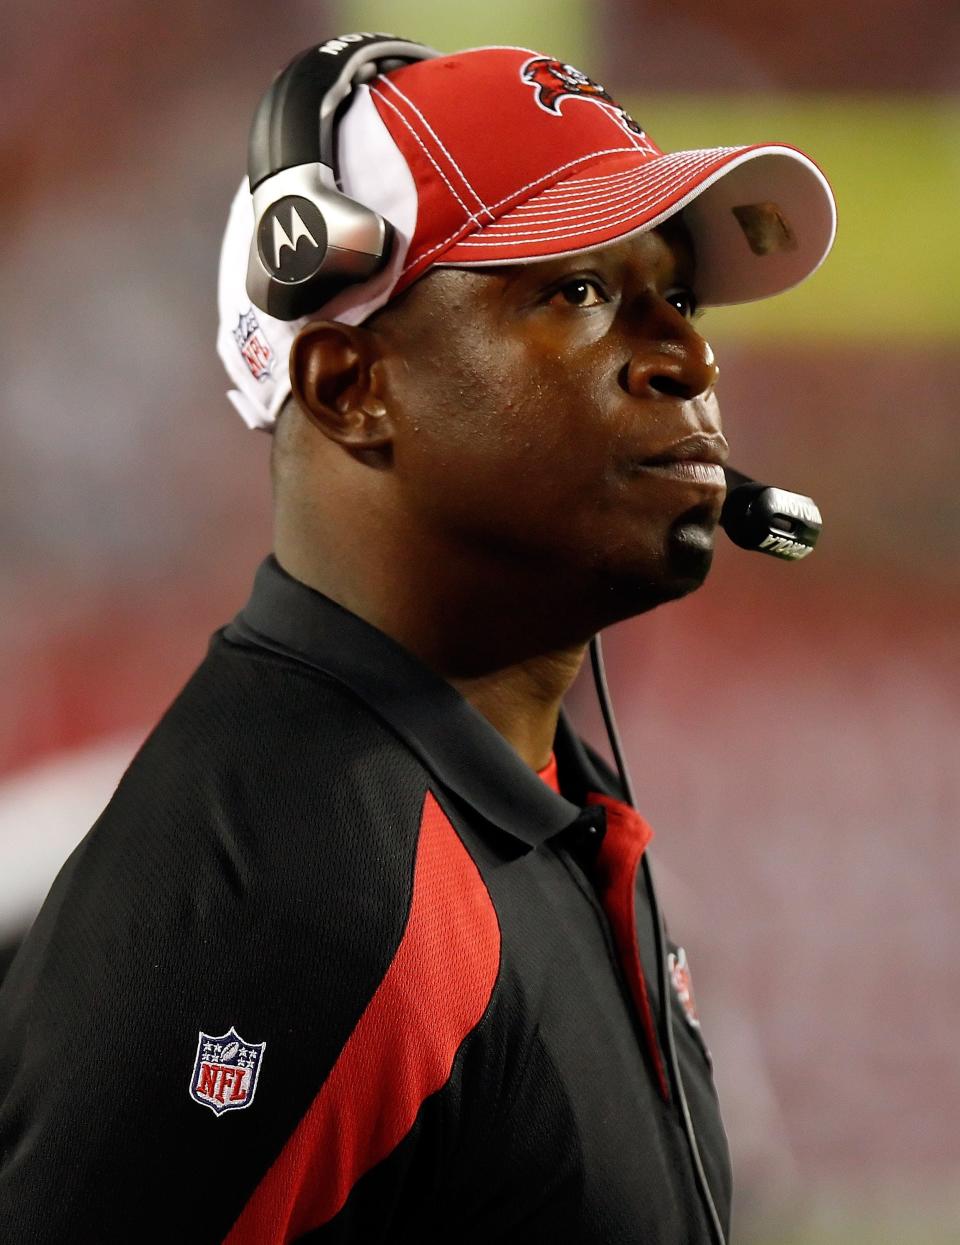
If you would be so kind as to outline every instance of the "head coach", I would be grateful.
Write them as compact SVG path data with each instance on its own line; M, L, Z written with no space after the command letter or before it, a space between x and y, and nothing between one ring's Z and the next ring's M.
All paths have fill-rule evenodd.
M724 497L726 448L714 392L718 364L696 325L698 307L763 298L798 283L821 263L834 237L834 200L816 165L789 146L763 145L665 154L597 82L530 49L490 48L443 56L387 36L351 35L308 49L272 83L252 126L248 171L230 213L221 259L218 344L241 416L273 434L274 552L258 570L252 593L141 749L99 821L64 867L0 994L0 1218L9 1241L64 1242L575 1242L579 1245L723 1242L732 1191L726 1145L683 949L662 934L645 858L651 832L611 772L569 729L560 707L590 641L603 627L690 593L706 577Z

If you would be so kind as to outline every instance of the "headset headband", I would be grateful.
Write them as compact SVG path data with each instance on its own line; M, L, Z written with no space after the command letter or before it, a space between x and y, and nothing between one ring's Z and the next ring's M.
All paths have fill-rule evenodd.
M336 121L355 86L395 67L440 55L428 47L384 34L361 33L342 36L305 50L277 75L255 112L249 139L248 171L255 221L247 277L247 293L257 306L279 319L292 320L318 309L345 285L366 280L386 264L391 249L392 227L381 216L339 192L336 163Z
M402 64L438 56L437 51L387 34L350 34L310 48L297 56L279 73L259 104L251 128L248 155L248 169L251 191L270 175L297 165L320 162L333 170L335 163L334 121L339 110L356 85Z

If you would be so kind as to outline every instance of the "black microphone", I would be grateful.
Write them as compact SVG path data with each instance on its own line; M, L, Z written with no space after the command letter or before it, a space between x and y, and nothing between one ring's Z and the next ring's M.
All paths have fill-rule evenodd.
M822 527L822 518L818 507L812 499L803 495L760 483L733 469L725 467L727 494L719 521L730 539L740 547L761 552L789 561L797 561L809 555L814 549Z

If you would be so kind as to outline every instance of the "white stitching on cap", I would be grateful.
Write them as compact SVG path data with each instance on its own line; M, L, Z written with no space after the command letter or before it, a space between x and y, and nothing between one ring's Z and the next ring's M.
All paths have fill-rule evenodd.
M674 153L602 177L588 178L571 178L548 188L511 210L511 214L525 212L535 201L557 203L593 196L618 183L626 183L653 169L674 168L721 158L730 154L747 148L726 148L706 149Z
M653 185L645 198L641 198L629 210L613 216L603 216L597 221L596 214L568 217L568 223L573 228L559 227L529 229L519 238L504 238L503 233L511 226L504 226L502 232L493 237L484 229L480 238L462 240L458 245L469 247L491 247L514 246L545 241L554 241L584 233L591 233L635 216L665 193L670 193L685 180L685 175L681 174ZM596 221L596 223L584 226L587 221Z
M634 153L635 147L621 147L592 152L573 160L569 161L521 187L514 190L490 207L497 208L517 195L547 180L566 169L601 156L613 154ZM445 239L411 261L402 271L398 280L415 267L454 241L463 229L462 225ZM476 217L470 216L478 227L479 223Z
M477 215L470 210L456 191L449 180L410 123L402 114L397 107L380 92L371 86L370 91L397 115L412 135L466 215L467 219L479 225L480 221Z
M538 193L534 198L542 200L549 198L558 199L572 193L591 193L591 190L598 191L607 186L611 186L636 176L638 171L649 167L658 161L649 161L641 165L635 165L612 174L591 178L582 178L574 177L562 180ZM513 210L521 210L530 199Z
M634 165L616 172L595 177L576 177L565 179L541 192L539 197L563 195L570 187L598 186L634 176L638 169L677 163L681 159L708 158L751 149L748 147L722 147L706 149L693 149L672 153L662 154L639 165Z
M635 189L681 172L692 172L706 166L720 157L714 157L708 160L675 161L665 168L661 162L640 167L634 171L630 181L622 180L618 184L583 192L576 191L576 183L568 182L568 193L563 196L556 196L548 199L546 191L526 201L510 211L505 215L514 220L562 214L571 210L577 210L580 206L603 202L610 203L635 193ZM500 226L502 219L498 222L485 226L485 230L494 230Z
M376 80L391 88L408 106L419 118L428 132L456 171L466 188L474 198L479 206L493 221L495 218L474 188L456 160L436 133L427 119L416 105L385 75L380 75Z
M658 164L655 176L635 176L633 184L609 189L608 193L598 192L570 196L562 200L552 199L546 204L543 197L537 196L514 209L494 223L484 227L484 234L494 234L499 230L521 228L530 223L558 216L577 217L590 216L589 212L584 213L582 207L607 206L630 201L632 197L666 181L694 174L721 157L714 157L709 160L704 159L672 163L668 170ZM651 165L634 171L641 174L650 172Z
M538 225L506 225L495 234L484 229L480 236L462 244L474 247L497 247L502 244L511 245L520 242L534 242L554 237L565 237L569 234L583 232L588 233L640 213L651 204L669 194L684 182L686 178L677 178L647 188L629 203L610 205L616 209L614 214L602 210L569 216L561 223Z
M569 237L588 235L642 214L645 208L657 203L663 191L667 193L676 189L676 183L668 188L662 187L655 193L640 201L627 210L615 215L600 217L575 218L570 220L569 227L557 227L531 230L519 237L506 237L502 234L489 239L484 232L480 237L465 238L456 245L477 248L493 248L505 246L515 246L554 241Z
M614 154L632 154L636 149L632 147L619 147L592 152L568 162L533 180L525 185L515 189L496 203L490 205L494 210L511 199L527 190L576 165L602 156Z
M601 224L623 219L651 201L651 196L669 193L688 177L697 173L723 157L714 157L709 160L703 159L686 162L681 165L679 161L673 162L671 169L663 171L665 175L649 180L646 186L637 188L641 198L632 200L635 205L628 213L615 217L602 217ZM511 211L506 222L502 220L484 228L477 239L460 243L474 247L512 244L503 239L503 234L523 230L521 241L537 241L535 235L556 233L565 236L562 230L556 226L539 229L531 228L533 222L541 218L536 214L528 221L515 222ZM572 224L577 224L597 218L598 212L580 212L576 213L565 213L565 219ZM611 206L624 195L614 195L604 201L604 206ZM558 214L551 211L550 215Z

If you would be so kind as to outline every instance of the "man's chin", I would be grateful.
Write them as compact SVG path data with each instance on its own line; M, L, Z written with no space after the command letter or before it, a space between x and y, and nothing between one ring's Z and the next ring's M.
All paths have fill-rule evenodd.
M715 522L696 521L686 516L672 527L668 535L665 586L674 586L675 590L669 599L684 596L702 585L708 574L713 560L714 548Z
M684 597L699 588L707 577L713 560L715 528L713 522L694 521L687 515L670 527L662 553L654 565L608 568L609 603L620 620L652 610L658 606Z

